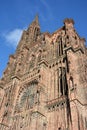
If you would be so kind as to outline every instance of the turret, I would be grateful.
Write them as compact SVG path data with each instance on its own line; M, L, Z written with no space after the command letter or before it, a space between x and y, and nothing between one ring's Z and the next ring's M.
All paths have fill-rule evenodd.
M73 27L74 23L74 20L70 18L71 19L67 18L65 19L63 20L65 21L63 21L66 28L69 27Z

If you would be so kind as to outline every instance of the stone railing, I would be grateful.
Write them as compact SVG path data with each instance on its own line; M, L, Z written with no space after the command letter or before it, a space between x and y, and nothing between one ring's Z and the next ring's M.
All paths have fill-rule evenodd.
M27 80L28 79L34 78L35 77L39 75L40 73L40 68L37 68L31 71L26 73L21 79L22 82Z
M51 100L47 101L47 106L48 106L61 103L62 102L66 101L66 96L61 96L61 97Z
M9 130L9 127L7 125L0 123L0 130Z
M56 110L59 110L57 109L62 108L66 106L66 102L67 98L66 96L61 96L61 97L51 100L47 101L46 103L46 107L47 107L49 112Z

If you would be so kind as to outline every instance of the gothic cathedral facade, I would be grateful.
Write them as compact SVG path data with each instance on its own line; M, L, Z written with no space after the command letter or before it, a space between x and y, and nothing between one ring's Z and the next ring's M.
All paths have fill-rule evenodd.
M38 17L36 16L35 20L31 23L28 29L24 31L21 38L16 50L15 54L9 56L9 61L1 79L0 80L0 130L87 130L87 49L85 45L85 39L80 37L77 33L74 27L74 21L71 19L65 19L63 27L51 34L47 32L41 34L40 27L38 20Z

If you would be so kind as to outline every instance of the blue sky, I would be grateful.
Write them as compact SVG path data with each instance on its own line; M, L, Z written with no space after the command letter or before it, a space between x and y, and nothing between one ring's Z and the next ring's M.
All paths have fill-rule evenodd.
M9 55L14 53L19 40L22 32L22 30L27 28L34 18L37 13L39 16L39 20L41 28L42 33L43 32L47 31L52 33L54 31L58 29L62 26L63 26L63 20L66 18L73 18L75 22L75 25L74 25L78 33L81 37L85 37L87 40L87 0L0 0L0 78L2 74L2 73L6 67L9 57Z

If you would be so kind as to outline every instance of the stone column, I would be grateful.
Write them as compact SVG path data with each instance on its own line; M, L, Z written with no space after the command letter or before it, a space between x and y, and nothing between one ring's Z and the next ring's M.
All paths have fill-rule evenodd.
M61 91L60 87L61 87L60 83L61 73L61 69L59 67L59 76L58 74L59 78L59 98L61 95Z

